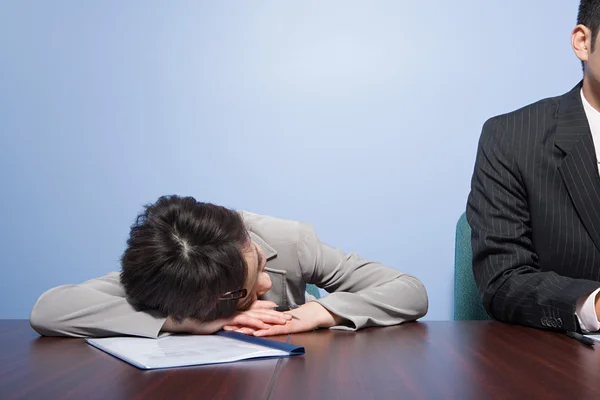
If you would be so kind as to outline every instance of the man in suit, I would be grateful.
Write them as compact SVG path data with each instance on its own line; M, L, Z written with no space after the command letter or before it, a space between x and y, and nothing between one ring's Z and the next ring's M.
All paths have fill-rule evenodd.
M472 230L473 267L474 275L488 313L498 320L544 329L576 331L596 331L600 329L600 177L600 54L598 36L600 20L600 0L582 0L579 7L578 22L572 33L572 47L577 57L583 62L584 79L569 92L559 97L544 99L513 112L492 118L484 124L479 144L467 209L467 217Z
M76 285L59 286L42 294L33 308L30 319L32 327L41 335L86 337L124 335L156 337L162 332L181 332L207 335L222 329L238 331L249 335L264 336L301 332L321 328L354 330L371 326L387 326L418 319L427 313L428 301L424 286L417 278L360 257L354 253L346 254L321 242L310 225L244 212L238 212L208 203L200 203L191 197L165 196L145 208L133 225L122 260L122 274L114 273ZM307 284L315 284L331 293L318 300L304 292ZM289 308L298 305L285 312L275 311L275 307Z

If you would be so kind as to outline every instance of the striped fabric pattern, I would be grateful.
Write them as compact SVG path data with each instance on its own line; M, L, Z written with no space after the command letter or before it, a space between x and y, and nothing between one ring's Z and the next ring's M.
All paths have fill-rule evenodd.
M466 212L469 224L472 229L473 273L484 305L489 314L499 320L533 327L560 330L580 330L575 314L576 302L600 286L600 178L592 137L580 97L581 82L564 96L545 99L510 113L492 118L485 123L481 134Z

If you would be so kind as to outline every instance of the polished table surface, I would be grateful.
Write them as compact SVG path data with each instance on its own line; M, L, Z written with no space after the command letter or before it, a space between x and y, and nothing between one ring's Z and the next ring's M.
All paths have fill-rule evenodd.
M142 371L88 345L81 339L40 338L29 326L26 320L0 320L0 399L24 398L41 399L360 399L510 399L575 399L600 398L600 346L587 346L560 333L547 332L489 321L461 321L411 323L395 327L366 329L355 333L325 330L275 338L305 346L307 354L290 358L247 361L229 364L149 371Z

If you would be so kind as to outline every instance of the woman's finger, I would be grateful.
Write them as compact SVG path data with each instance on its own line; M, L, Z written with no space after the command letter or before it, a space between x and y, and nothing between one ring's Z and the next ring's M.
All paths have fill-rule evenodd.
M251 310L260 309L269 309L276 308L277 304L271 301L261 300L257 300L251 304L249 309Z
M242 312L244 313L239 313L235 315L227 325L239 325L244 327L248 327L258 329L268 329L271 325L265 323L262 319L254 317L247 312Z
M283 325L293 318L290 315L279 312L268 310L255 310L251 311L247 311L243 313L246 314L254 318L259 319L265 323L274 324L279 324Z
M248 335L253 335L256 330L250 328L244 327L237 330L236 331L236 332Z

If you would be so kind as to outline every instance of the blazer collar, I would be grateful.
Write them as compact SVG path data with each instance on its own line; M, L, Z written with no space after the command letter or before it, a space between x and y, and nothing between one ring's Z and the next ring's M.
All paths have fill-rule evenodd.
M261 248L262 249L265 256L266 260L268 260L276 256L277 254L276 250L272 247L263 239L260 236L253 232L249 232L251 239L255 241Z
M593 142L589 125L583 106L580 93L582 86L583 80L570 91L559 99L555 145L568 155L577 144L583 141L592 143L591 150L595 153L593 146Z

